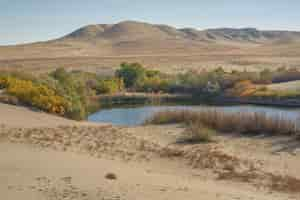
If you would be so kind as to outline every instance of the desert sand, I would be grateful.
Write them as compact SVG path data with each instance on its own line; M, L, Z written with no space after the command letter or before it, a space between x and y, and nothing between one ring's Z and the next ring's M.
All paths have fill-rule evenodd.
M179 142L184 130L181 125L126 127L103 124L95 124L84 122L75 122L58 117L34 111L24 108L0 104L0 189L1 199L12 200L47 200L70 199L78 200L115 199L149 199L191 200L195 199L228 200L236 199L247 200L275 200L300 199L300 143L293 138L260 136L256 137L243 137L235 134L227 135L218 135L213 143L205 144L188 144Z

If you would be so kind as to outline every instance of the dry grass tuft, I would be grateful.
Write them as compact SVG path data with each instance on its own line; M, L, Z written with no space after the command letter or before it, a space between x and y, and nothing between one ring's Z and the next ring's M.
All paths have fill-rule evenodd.
M227 113L220 111L213 110L208 110L196 112L192 111L188 111L165 111L154 114L150 119L146 120L145 124L168 124L173 123L200 124L208 128L217 130L223 132L234 132L244 134L256 134L279 135L285 135L294 136L298 134L298 130L295 122L283 118L279 116L274 116L272 117L268 116L264 113Z
M213 140L213 136L216 135L216 131L210 128L208 128L204 126L200 123L195 122L191 122L187 127L184 133L186 137L184 140L186 142L196 143L201 142L212 142Z
M242 182L251 183L257 186L262 186L267 188L272 191L276 191L290 193L300 193L300 180L294 177L293 177L286 175L281 175L263 172L259 172L257 169L253 171L239 172L233 170L227 171L218 171L218 179L221 180L234 180Z

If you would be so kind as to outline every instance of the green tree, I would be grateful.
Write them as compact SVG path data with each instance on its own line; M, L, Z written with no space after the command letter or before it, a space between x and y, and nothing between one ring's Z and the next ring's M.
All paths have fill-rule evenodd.
M128 88L134 87L137 83L145 78L146 71L141 64L137 63L123 63L120 65L120 69L116 71L116 76L119 78L124 80L125 87Z
M66 116L73 119L77 120L81 120L86 118L88 112L87 109L87 88L84 82L76 79L72 73L73 72L68 72L63 68L58 68L53 72L49 75L56 80L55 89L56 91L68 101L68 105L66 111Z
M122 79L116 78L109 78L100 80L99 81L96 87L96 90L98 94L111 94L119 92L123 90L124 88L124 84Z

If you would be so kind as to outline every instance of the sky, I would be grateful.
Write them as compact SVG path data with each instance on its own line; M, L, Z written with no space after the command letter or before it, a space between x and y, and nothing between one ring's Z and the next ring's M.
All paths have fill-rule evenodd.
M227 27L235 28L250 27L267 30L293 30L300 31L300 0L0 0L0 45L8 45L41 41L58 38L67 34L83 26L90 24L104 24L115 23L126 20L133 20L158 24L166 24L180 28L185 27L190 27L201 29Z

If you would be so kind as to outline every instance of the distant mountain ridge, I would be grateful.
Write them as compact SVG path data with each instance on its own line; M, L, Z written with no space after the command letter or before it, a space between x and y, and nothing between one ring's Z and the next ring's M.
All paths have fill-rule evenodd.
M238 43L242 42L255 43L272 43L286 41L286 42L299 41L300 39L300 32L290 31L261 31L255 28L243 28L239 29L229 28L221 28L215 29L199 30L192 28L185 28L179 29L165 25L156 25L147 23L132 21L126 21L115 24L107 24L89 25L81 28L62 38L63 39L90 40L105 40L114 42L143 40L163 40L167 39L186 40L205 42L234 42Z
M138 60L144 62L143 56L153 57L149 65L155 65L162 62L175 64L182 63L185 65L192 62L186 56L193 57L193 60L198 60L206 62L200 57L210 55L213 60L221 59L225 56L293 56L300 57L300 32L290 31L264 31L253 28L222 28L202 30L198 30L194 28L177 28L166 25L159 25L134 21L125 21L115 24L101 24L85 26L75 31L60 38L47 41L28 44L7 46L0 46L0 60L3 60L5 66L11 65L5 60L28 59L36 60L40 59L75 58L80 58L80 62L94 65L98 63L93 61L85 62L82 58L87 58L114 57L118 58L122 57L121 62L130 58L134 61ZM33 60L31 64L35 64Z

